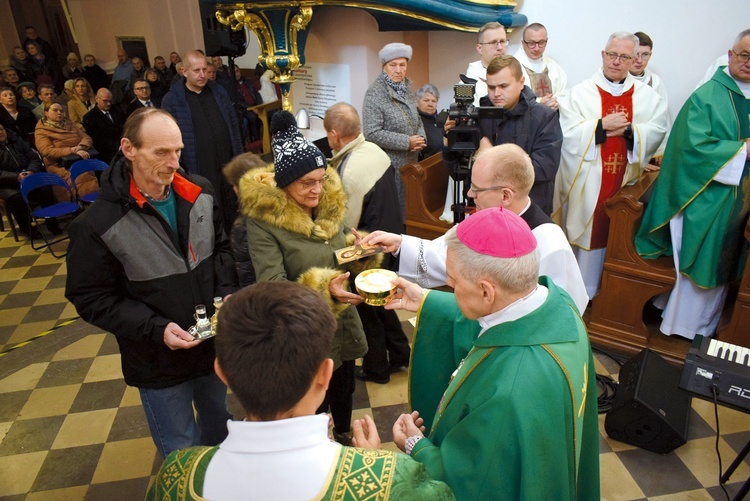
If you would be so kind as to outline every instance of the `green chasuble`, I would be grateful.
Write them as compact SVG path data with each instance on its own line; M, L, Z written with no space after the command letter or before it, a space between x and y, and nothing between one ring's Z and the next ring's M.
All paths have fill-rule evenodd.
M354 501L451 501L455 498L446 484L429 479L424 466L403 454L389 451L361 449L352 447L342 447L329 475L328 481L315 500ZM209 463L219 447L207 447L199 446L172 452L164 462L146 495L146 501L186 501L203 500L204 479Z
M600 496L599 473L597 398L594 362L585 327L571 298L546 277L540 277L540 283L548 288L550 294L539 308L523 317L491 327L477 338L481 329L478 322L468 320L461 315L453 294L432 291L427 294L419 311L410 372L410 400L413 408L428 419L429 435L417 443L411 453L413 458L425 465L430 477L446 481L459 500L514 500L525 499L598 500Z
M746 139L750 137L750 101L745 98L734 81L720 68L709 81L692 94L679 113L670 134L658 179L635 239L636 251L646 259L673 254L669 224L670 220L682 211L684 216L683 223L682 246L679 257L680 271L699 287L711 289L741 277L747 244L742 236L750 203L750 180L748 173L750 162L746 162L739 186L730 186L713 180L721 169L740 152Z

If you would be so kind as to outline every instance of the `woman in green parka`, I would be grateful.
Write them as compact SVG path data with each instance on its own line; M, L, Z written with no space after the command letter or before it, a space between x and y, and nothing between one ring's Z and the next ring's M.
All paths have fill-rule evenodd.
M305 140L298 130L293 116L284 110L273 115L271 127L274 165L251 170L241 178L239 187L241 211L247 220L248 249L259 281L280 280L298 281L318 291L324 296L337 319L338 326L331 353L335 370L321 412L330 408L334 423L334 437L342 443L347 442L351 428L352 396L354 389L354 360L367 353L367 345L361 321L354 306L362 301L362 297L347 290L349 279L365 268L379 264L374 260L363 260L338 266L334 256L336 250L355 243L355 237L344 224L346 208L346 193L335 170L328 168L325 157L317 147Z

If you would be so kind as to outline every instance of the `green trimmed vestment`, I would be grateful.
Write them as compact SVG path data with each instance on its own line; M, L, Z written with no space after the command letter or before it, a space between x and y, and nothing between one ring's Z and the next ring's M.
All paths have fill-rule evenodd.
M455 499L449 488L443 483L428 478L425 467L403 454L387 451L342 447L330 474L328 483L314 499L337 501L450 501ZM172 452L167 458L160 469L146 496L146 501L192 501L203 500L204 480L209 463L219 447L207 447L199 446Z
M478 322L463 317L452 294L435 291L428 292L419 311L410 372L410 403L425 419L430 434L414 446L411 456L425 465L430 477L447 482L459 500L517 500L522 499L599 500L599 476L597 397L594 363L585 327L571 298L545 276L539 282L549 289L548 297L540 307L523 317L491 327L477 338L481 329Z
M646 259L673 254L669 221L683 211L682 247L679 258L680 272L689 277L694 284L702 288L715 288L741 277L747 243L742 236L750 204L750 180L748 173L750 162L746 162L739 186L733 186L714 181L719 171L743 149L745 139L750 138L750 102L721 67L714 75L712 79L693 93L678 114L667 144L660 172L635 239L636 251Z

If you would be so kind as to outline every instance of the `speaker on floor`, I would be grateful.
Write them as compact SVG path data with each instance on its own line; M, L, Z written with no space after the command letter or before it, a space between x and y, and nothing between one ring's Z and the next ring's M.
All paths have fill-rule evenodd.
M610 438L640 447L656 453L667 453L686 443L687 439L691 400L691 394L679 387L680 371L650 349L645 349L624 364L620 369L618 389L611 408L605 419L605 430Z
M233 31L227 26L220 23L215 17L216 5L211 3L204 3L199 0L201 23L203 31L205 48L206 55L210 57L215 56L222 56L239 57L245 54L247 46L247 40L246 33L244 28L238 31Z

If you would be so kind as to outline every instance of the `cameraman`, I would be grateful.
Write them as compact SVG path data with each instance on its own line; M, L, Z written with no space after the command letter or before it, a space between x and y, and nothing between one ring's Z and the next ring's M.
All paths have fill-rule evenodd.
M505 112L501 118L479 118L478 124L481 134L479 151L499 144L512 143L518 145L531 157L535 174L535 180L529 196L548 216L552 211L552 199L555 176L560 162L562 139L562 134L557 112L536 102L535 96L529 87L525 86L520 63L513 56L503 55L493 59L487 67L487 78L488 96L481 99L480 106L502 107ZM444 149L444 162L453 175L462 154ZM455 125L455 121L450 120L445 123L445 133Z

